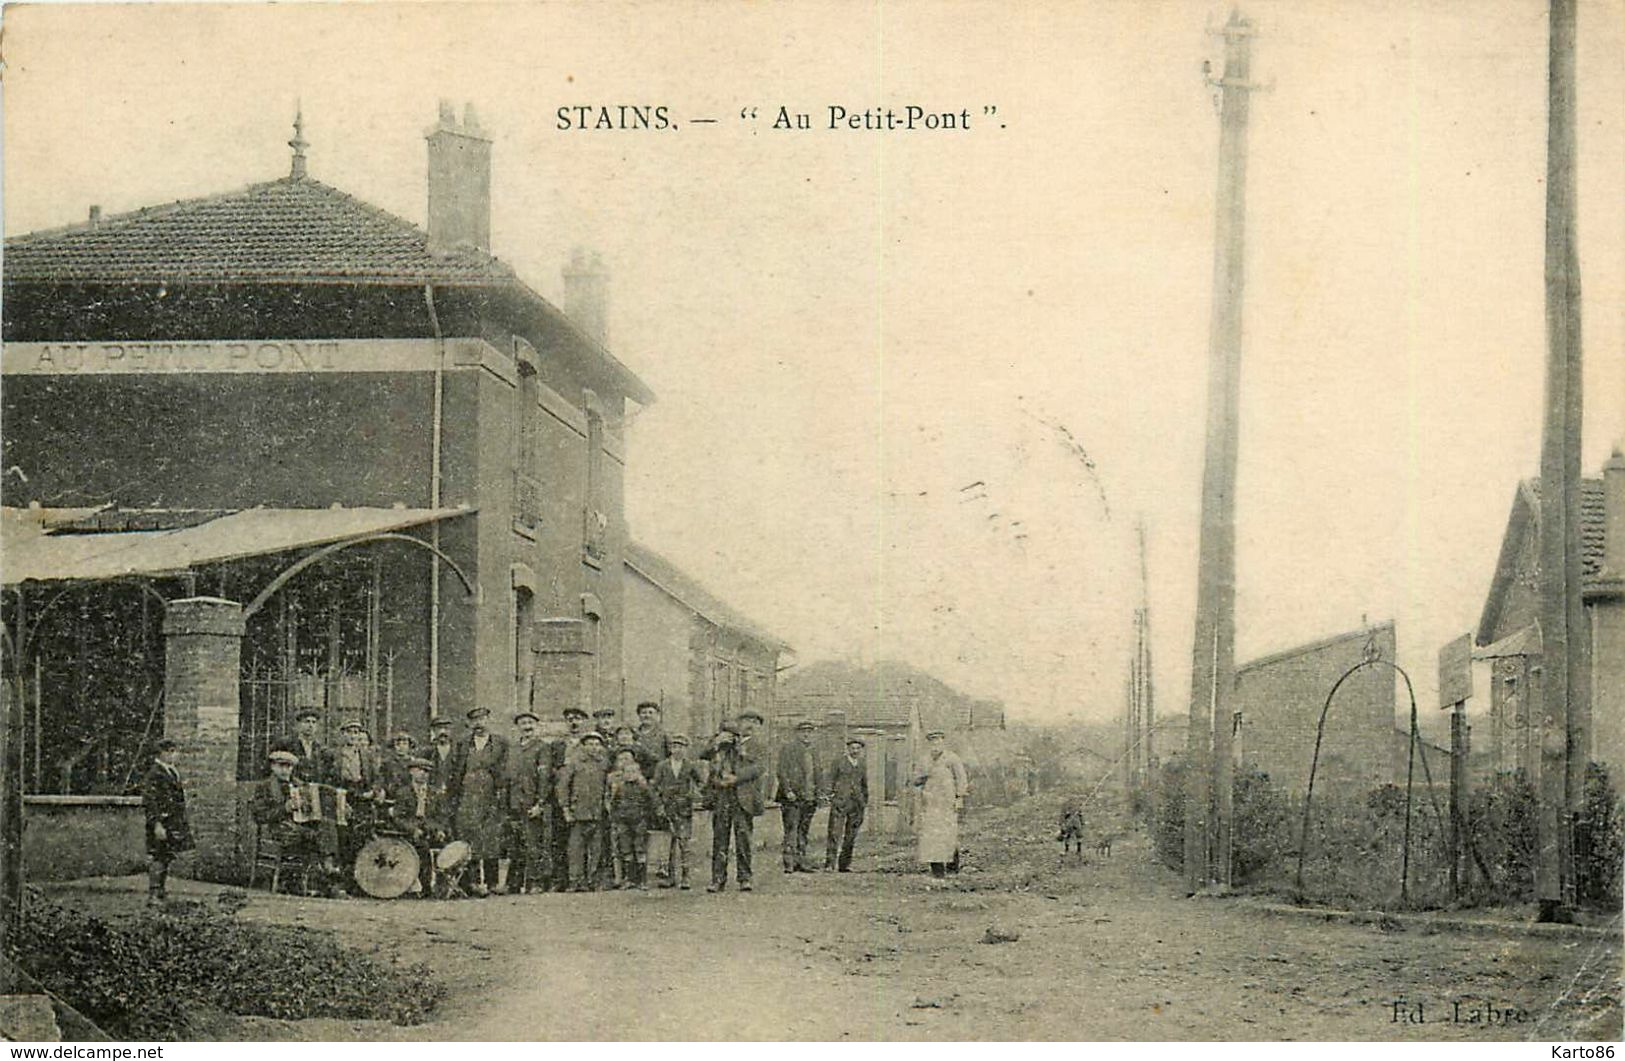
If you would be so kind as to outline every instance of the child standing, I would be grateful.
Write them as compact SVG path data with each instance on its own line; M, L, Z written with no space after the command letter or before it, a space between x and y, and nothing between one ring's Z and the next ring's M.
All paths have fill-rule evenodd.
M609 778L609 808L617 872L621 888L647 889L646 845L650 822L655 812L653 796L632 749L623 747L616 754L615 767Z
M166 896L166 883L170 862L180 853L194 847L190 832L183 784L173 759L179 745L174 739L164 738L157 743L154 759L143 780L142 795L146 824L145 833L148 858L149 905L162 906Z
M653 787L658 812L669 834L669 846L664 859L667 865L666 888L676 885L683 890L689 890L689 849L692 838L693 816L704 780L699 764L687 756L689 739L681 734L670 734L667 738L671 754L656 768Z

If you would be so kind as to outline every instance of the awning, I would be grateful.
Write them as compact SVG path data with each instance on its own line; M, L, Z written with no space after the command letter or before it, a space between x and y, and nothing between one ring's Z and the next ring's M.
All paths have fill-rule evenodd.
M471 514L473 509L335 508L320 509L259 508L203 514L175 513L176 526L163 529L80 532L66 529L100 513L91 509L0 508L0 584L14 585L26 582L96 581L131 575L170 574L202 565L361 538ZM164 522L162 513L147 511L131 515L134 526Z
M1537 656L1542 655L1542 639L1539 625L1533 623L1489 645L1473 650L1473 660L1487 660L1512 657Z

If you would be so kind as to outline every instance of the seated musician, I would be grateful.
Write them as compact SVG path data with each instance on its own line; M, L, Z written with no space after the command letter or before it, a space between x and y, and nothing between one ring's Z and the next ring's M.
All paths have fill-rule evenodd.
M339 857L341 865L352 868L357 853L375 831L385 793L377 762L370 746L370 736L358 719L345 720L341 728L343 743L332 756L332 784L347 791L349 822L339 833L340 842Z
M389 793L391 822L416 848L419 854L421 897L429 898L432 867L432 849L446 844L451 837L450 817L443 793L431 783L432 760L413 756L407 762L409 780Z
M267 829L280 848L296 853L308 867L317 867L322 886L332 897L343 898L345 894L339 884L342 875L337 863L338 841L336 828L330 820L296 822L295 814L304 798L293 775L300 758L290 750L278 749L269 754L271 775L256 784L249 807L254 821Z

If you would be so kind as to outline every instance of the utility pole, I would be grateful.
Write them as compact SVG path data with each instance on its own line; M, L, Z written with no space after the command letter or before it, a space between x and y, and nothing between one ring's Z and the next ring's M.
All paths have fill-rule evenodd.
M1199 576L1186 763L1185 871L1187 890L1193 893L1211 882L1227 888L1231 881L1229 853L1232 811L1232 723L1230 703L1234 678L1235 490L1238 453L1248 116L1250 91L1250 47L1254 25L1235 9L1221 32L1225 42L1224 71L1217 83L1222 93L1212 306L1210 326L1207 428L1199 554Z
M1572 816L1583 791L1584 769L1590 746L1587 651L1580 585L1579 491L1582 420L1582 364L1580 279L1576 242L1575 115L1575 0L1549 0L1548 144L1546 190L1545 302L1547 337L1544 422L1541 449L1538 547L1543 676L1536 888L1541 920L1566 920L1574 889L1571 843Z

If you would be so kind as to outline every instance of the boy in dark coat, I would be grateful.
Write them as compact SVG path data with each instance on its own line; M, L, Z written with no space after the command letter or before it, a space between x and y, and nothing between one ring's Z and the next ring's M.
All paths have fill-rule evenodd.
M664 888L676 885L686 891L689 887L689 852L693 830L693 814L698 805L704 780L700 765L687 757L688 738L681 734L672 734L666 737L671 754L657 768L651 781L659 815L669 836L669 848L660 858L668 866Z
M654 797L639 765L634 748L620 748L617 753L615 769L609 774L609 812L615 850L616 867L620 887L646 889L646 845L651 820L655 814Z
M148 859L149 904L157 906L163 904L169 865L176 856L194 846L190 832L183 783L172 759L180 744L166 737L158 742L154 759L143 779L142 794L145 817L146 848Z
M606 776L602 736L590 730L581 735L580 743L569 752L555 782L555 795L563 818L569 830L568 851L568 876L573 889L579 892L591 891L599 862L604 811Z

